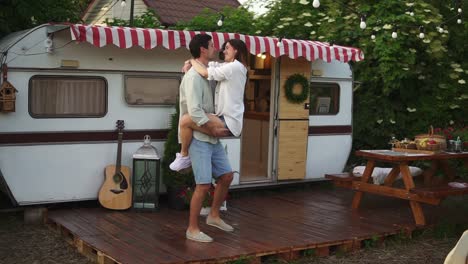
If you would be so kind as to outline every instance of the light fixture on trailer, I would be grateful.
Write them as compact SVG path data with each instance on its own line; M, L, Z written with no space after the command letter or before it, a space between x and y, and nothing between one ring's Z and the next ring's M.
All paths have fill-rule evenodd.
M45 39L44 44L44 46L47 53L52 53L53 47L53 41L51 36L50 35Z
M126 0L122 0L121 5L121 6L123 9L126 5Z

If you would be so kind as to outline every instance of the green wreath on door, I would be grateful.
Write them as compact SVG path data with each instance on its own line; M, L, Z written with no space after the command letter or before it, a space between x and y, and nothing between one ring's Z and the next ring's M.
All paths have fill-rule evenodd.
M284 85L286 99L290 102L292 103L299 104L307 100L309 96L309 81L304 75L298 74L294 74L290 76L289 76L286 81ZM302 88L301 92L297 94L293 92L294 86L299 84Z

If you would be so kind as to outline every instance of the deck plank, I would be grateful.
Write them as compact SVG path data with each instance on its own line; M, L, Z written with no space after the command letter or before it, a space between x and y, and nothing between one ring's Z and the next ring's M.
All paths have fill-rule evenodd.
M349 190L323 189L317 187L309 190L272 192L267 194L247 196L231 199L228 203L228 211L223 213L223 218L235 228L234 232L226 232L204 224L205 218L200 216L200 228L216 240L212 243L201 243L185 240L185 232L188 222L189 211L176 211L163 207L157 212L113 211L101 208L86 208L51 210L48 214L49 222L54 223L80 241L96 250L96 255L103 254L120 263L198 263L227 261L246 256L257 258L261 256L279 254L288 257L302 249L315 248L329 252L328 247L335 245L347 247L362 240L377 237L382 237L417 228L413 222L411 211L407 202L380 196L364 195L361 207L356 210L351 209L352 196L353 192ZM440 220L442 215L457 214L448 208L424 207L430 225Z

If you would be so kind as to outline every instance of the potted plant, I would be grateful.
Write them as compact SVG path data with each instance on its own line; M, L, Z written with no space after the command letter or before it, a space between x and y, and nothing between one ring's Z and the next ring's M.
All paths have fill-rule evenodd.
M168 203L170 208L181 210L186 209L187 205L184 199L181 195L188 187L194 186L194 178L192 172L186 173L181 173L173 171L169 168L169 164L173 161L177 152L179 152L180 147L178 141L178 132L179 110L179 105L177 102L176 107L176 112L172 115L170 125L170 129L165 146L164 154L162 162L162 167L163 181L167 189Z

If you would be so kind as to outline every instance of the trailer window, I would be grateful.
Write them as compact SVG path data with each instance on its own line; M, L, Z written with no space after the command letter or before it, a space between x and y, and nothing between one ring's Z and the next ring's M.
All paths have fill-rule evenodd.
M336 115L339 111L340 92L340 88L338 84L334 83L326 83L312 82L310 88L310 115Z
M177 97L179 92L179 89L181 74L163 74L155 76L154 75L136 76L129 75L125 76L125 99L128 105L175 105L177 101Z
M107 111L107 82L103 77L87 76L55 76L38 75L31 77L29 83L29 110L31 117L37 118L89 117L103 117Z

